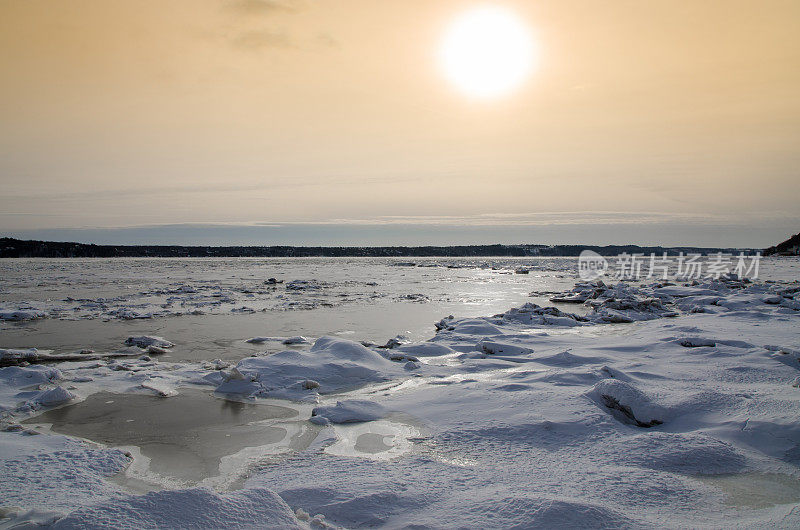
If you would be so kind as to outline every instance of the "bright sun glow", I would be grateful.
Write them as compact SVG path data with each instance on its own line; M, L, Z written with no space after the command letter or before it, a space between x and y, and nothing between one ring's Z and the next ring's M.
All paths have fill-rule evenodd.
M511 11L497 7L481 7L469 11L459 16L447 30L440 50L442 67L447 78L460 89L470 95L487 98L500 96L509 92L523 83L534 66L534 44L530 32L521 19Z

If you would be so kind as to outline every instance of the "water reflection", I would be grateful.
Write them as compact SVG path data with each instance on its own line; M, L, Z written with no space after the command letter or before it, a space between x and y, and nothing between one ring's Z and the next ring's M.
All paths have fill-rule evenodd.
M194 484L219 475L222 461L248 448L273 446L274 451L281 452L289 451L303 441L302 433L307 429L307 422L300 420L297 409L282 406L236 402L219 399L205 391L186 388L176 397L166 398L147 395L100 392L92 395L82 402L46 412L27 423L50 424L53 431L86 439L113 447L136 447L142 456L150 461L146 471L153 477L159 476L173 481L170 485Z

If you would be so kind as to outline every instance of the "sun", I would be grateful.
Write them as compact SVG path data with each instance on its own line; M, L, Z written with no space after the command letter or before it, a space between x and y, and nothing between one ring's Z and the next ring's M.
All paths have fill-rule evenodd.
M534 68L535 58L534 42L530 32L521 18L510 10L493 6L473 8L459 16L448 27L441 44L440 55L441 68L448 80L468 95L483 98L495 98L511 92L526 80Z

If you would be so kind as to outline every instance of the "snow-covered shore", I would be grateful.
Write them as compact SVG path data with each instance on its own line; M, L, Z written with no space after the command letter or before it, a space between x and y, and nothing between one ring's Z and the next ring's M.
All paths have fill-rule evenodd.
M434 527L799 527L800 519L800 284L793 282L744 282L730 280L671 284L579 284L567 295L585 297L586 312L576 313L529 303L492 316L442 319L432 340L378 348L338 337L324 337L276 354L248 357L229 367L226 362L168 363L142 349L139 356L46 365L13 366L0 369L0 401L5 431L0 433L1 498L5 525L37 520L62 528L96 526L143 528L172 526L233 527L341 526ZM240 465L220 465L220 472L242 475L246 480L205 481L199 485L135 495L110 476L122 472L143 480L158 474L136 453L36 430L19 421L100 391L147 394L167 398L188 388L205 388L226 399L283 404L298 411L295 438L308 438L304 446L277 441L271 451L240 455ZM251 466L268 452L271 465Z

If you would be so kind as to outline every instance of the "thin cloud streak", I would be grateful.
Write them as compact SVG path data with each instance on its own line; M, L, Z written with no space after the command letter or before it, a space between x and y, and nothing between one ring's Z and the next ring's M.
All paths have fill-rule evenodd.
M224 1L224 8L229 11L244 15L259 15L270 14L278 12L295 12L299 10L302 2L292 1L268 0L234 0L234 1Z

